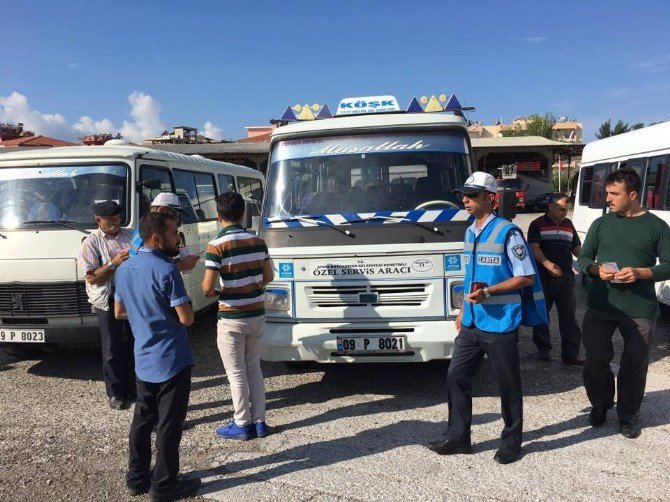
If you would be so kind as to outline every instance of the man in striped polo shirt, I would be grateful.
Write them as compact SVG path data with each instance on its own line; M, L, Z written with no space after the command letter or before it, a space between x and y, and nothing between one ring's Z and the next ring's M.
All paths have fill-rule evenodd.
M574 278L572 267L573 256L578 256L581 249L581 243L573 224L566 216L568 209L568 198L566 194L559 193L551 195L547 213L531 222L528 232L528 241L538 265L548 313L555 303L558 312L559 328L561 339L562 362L567 365L580 366L585 363L579 356L581 341L581 332L575 317L576 305ZM534 326L533 331L533 340L538 349L540 360L551 361L551 349L549 326Z
M246 206L242 196L235 192L229 192L216 197L218 218L223 227L215 239L209 243L206 252L205 274L202 285L205 296L219 295L217 334L217 345L230 383L234 414L232 422L216 429L217 435L224 438L245 440L255 437L264 437L270 433L265 421L265 393L263 377L260 365L260 343L265 319L264 298L264 287L274 276L266 244L261 238L243 228L241 224ZM217 280L220 281L220 290L216 289Z

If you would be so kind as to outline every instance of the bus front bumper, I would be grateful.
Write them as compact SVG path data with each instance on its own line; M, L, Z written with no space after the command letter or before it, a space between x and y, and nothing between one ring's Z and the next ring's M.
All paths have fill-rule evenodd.
M314 361L322 363L379 362L422 362L449 359L452 353L455 338L457 334L453 320L444 320L404 322L300 323L276 322L267 318L262 339L261 358L266 361ZM337 338L355 339L361 348L366 338L374 343L368 344L375 348L379 338L403 338L402 350L389 349L382 352L378 350L361 350L353 352L338 350Z

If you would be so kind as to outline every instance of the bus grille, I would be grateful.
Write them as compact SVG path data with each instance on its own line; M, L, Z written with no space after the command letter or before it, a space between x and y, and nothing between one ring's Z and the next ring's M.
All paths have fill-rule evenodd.
M13 283L0 285L0 317L60 317L76 315L90 315L92 311L87 296L84 282L67 282L63 283Z
M311 306L327 308L335 307L376 306L420 306L429 299L428 284L391 284L389 285L332 286L313 286L307 287L307 298ZM361 294L376 294L377 302L365 303L361 301Z

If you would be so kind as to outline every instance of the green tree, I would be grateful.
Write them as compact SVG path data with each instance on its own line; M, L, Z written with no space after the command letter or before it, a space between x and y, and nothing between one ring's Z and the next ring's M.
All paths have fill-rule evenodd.
M503 129L501 133L503 137L534 136L539 136L551 139L555 138L553 128L556 123L556 119L550 112L545 114L533 114L525 118L526 124L525 128L518 124L513 128L507 129Z

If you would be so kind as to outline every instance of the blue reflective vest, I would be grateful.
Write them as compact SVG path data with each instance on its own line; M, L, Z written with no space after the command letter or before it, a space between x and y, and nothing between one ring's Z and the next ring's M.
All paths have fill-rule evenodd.
M489 297L480 304L469 303L466 296L463 306L462 326L477 328L484 331L501 333L514 331L522 324L528 326L547 325L548 321L545 301L536 263L531 252L530 257L535 273L535 279L533 285L523 289ZM477 237L472 231L467 230L464 245L464 257L466 264L466 274L464 284L466 294L472 291L470 285L473 281L485 283L490 286L500 283L513 277L511 264L507 255L506 246L510 233L514 230L521 232L518 227L504 218L496 217L490 221Z

